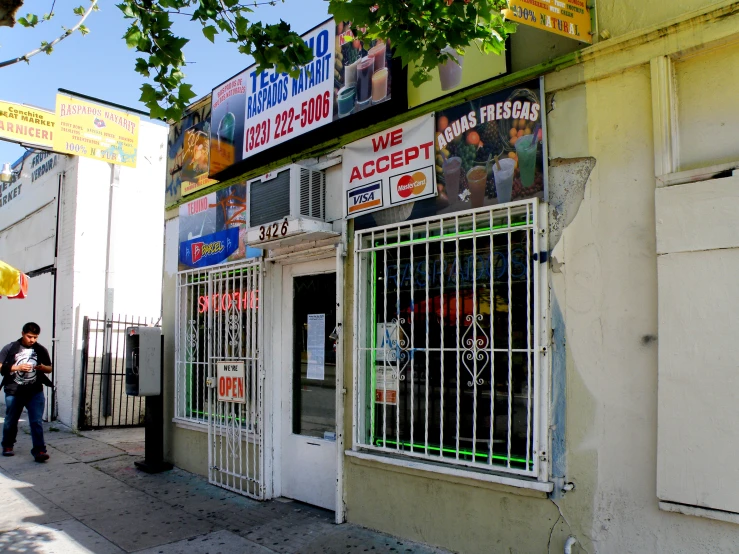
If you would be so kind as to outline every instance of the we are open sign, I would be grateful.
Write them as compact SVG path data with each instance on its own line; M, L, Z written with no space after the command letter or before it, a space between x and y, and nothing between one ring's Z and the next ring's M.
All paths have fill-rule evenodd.
M217 397L218 401L222 401L240 403L246 403L245 394L245 366L243 361L219 361L217 364Z

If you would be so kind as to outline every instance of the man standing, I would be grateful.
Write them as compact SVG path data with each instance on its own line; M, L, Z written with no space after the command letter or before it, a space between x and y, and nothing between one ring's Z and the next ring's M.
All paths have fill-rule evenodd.
M37 462L43 462L49 459L44 442L42 420L45 402L44 398L43 385L51 387L52 384L46 375L52 371L51 361L47 350L37 342L40 331L39 325L30 321L23 326L21 338L5 346L0 352L0 373L3 377L0 388L4 387L6 396L6 414L3 428L2 449L3 456L14 456L13 447L16 439L18 422L24 406L28 412L33 446L31 453Z

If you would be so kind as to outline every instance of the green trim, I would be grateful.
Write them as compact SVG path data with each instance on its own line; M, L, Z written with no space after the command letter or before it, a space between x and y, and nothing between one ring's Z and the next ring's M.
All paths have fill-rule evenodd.
M519 227L533 224L533 219L529 222L522 222L512 223L509 225L502 225L490 227L478 228L465 231L460 231L442 235L436 235L403 241L396 243L389 243L382 246L384 247L401 246L421 242L427 242L431 238L452 238L487 231L492 231L500 229L515 227ZM374 245L377 246L381 244L379 243Z
M457 450L450 448L445 448L441 449L440 447L423 445L406 442L398 442L389 440L385 440L385 445L396 445L401 444L399 446L411 448L411 450L425 451L427 449L436 452L443 451L444 453L457 454ZM490 459L491 457L489 453L473 452L469 450L458 450L459 455L472 456L479 458ZM525 466L527 461L523 458L511 457L510 461L521 464ZM491 459L508 461L509 459L507 456L493 454ZM375 442L375 446L382 447L383 439L378 439ZM529 465L533 467L533 460L529 460Z
M377 313L376 298L377 276L377 256L376 251L372 251L372 261L374 270L373 283L371 289L371 302L372 306L371 329L371 376L370 403L370 418L371 432L370 436L374 436L375 430L375 403L374 399L376 392L376 339Z
M221 182L200 190L195 194L183 197L169 205L165 206L165 210L171 210L185 203L219 190L263 175L268 172L301 160L323 155L366 137L411 120L420 116L453 107L463 103L539 77L547 73L564 70L581 62L580 50L511 74L487 81L460 92L417 107L392 118L338 137L295 153L266 165L247 171L240 176Z

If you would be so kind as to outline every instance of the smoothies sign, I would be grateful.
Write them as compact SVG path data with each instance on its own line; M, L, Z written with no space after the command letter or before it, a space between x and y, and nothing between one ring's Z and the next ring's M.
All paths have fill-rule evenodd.
M510 0L508 9L504 10L506 18L530 26L583 42L592 43L590 9L588 5L588 0Z
M351 217L393 206L410 203L435 195L434 164L433 115L427 115L345 146L342 164L346 189L346 216Z
M541 100L538 80L514 89L506 89L446 110L436 114L436 173L443 201L449 211L453 211L505 203L535 196L543 197L545 181Z
M257 74L256 66L246 71L246 107L243 152L244 159L331 122L333 118L334 60L335 52L334 47L335 25L331 19L304 36L304 40L313 51L314 58L312 62L301 68L299 77L295 78L270 70Z

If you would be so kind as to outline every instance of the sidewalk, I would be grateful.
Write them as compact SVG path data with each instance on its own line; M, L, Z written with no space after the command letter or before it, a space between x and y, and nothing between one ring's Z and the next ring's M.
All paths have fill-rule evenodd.
M333 513L292 501L258 502L208 484L205 479L178 469L157 475L149 475L134 469L134 460L143 458L143 429L102 430L77 434L57 423L45 424L45 438L51 459L44 464L35 463L30 455L31 443L24 411L14 457L0 457L0 552L47 553L59 554L143 552L147 554L290 553L416 553L441 554L446 551L398 539L349 524L333 524Z

